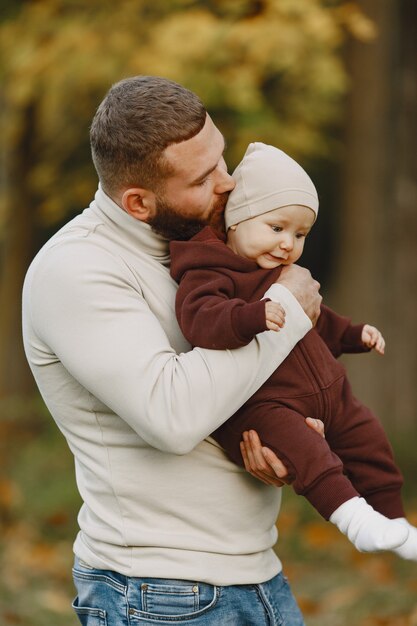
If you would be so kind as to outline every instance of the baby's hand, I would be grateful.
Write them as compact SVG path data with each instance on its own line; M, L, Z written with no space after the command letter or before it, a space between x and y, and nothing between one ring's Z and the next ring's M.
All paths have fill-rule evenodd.
M279 303L268 301L265 305L266 325L269 330L279 331L283 327L285 323L285 311Z
M379 354L383 355L385 348L385 341L380 331L376 328L372 326L365 324L362 331L361 339L364 345L370 348L374 348Z

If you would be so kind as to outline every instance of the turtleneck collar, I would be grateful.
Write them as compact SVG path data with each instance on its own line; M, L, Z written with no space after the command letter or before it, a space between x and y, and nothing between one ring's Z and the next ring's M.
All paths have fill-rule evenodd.
M168 268L170 263L169 246L169 241L160 235L154 232L148 224L134 218L118 205L108 196L106 195L100 184L93 200L89 206L92 211L121 232L130 242L139 247L142 252L147 254Z

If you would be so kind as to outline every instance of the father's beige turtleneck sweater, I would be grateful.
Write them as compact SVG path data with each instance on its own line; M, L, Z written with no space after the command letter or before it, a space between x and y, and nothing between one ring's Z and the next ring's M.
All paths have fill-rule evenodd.
M195 580L221 585L263 582L276 574L281 566L272 549L277 537L275 523L280 503L280 489L267 487L227 460L221 449L207 436L225 420L266 380L297 342L312 326L294 297L284 288L275 284L267 294L284 305L287 313L285 328L280 333L264 332L246 347L231 351L191 350L177 325L174 309L176 286L169 273L168 244L145 224L129 216L99 189L90 207L60 230L40 251L30 268L24 286L23 317L24 341L28 360L45 402L74 453L77 484L84 503L79 514L80 531L75 542L75 554L94 567L114 570L127 575Z

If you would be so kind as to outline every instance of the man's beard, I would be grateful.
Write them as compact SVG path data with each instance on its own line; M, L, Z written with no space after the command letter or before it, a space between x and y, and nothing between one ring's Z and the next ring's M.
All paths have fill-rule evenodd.
M153 231L161 235L169 240L188 240L201 231L205 226L209 225L222 236L224 233L224 222L223 218L224 210L229 193L225 193L219 196L210 213L205 219L201 218L189 217L182 215L171 205L158 197L156 201L156 211L154 216L148 219L147 223L150 225Z

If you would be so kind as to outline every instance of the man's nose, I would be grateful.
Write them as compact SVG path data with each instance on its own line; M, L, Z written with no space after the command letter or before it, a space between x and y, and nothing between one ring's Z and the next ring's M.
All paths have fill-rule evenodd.
M233 190L235 186L235 182L232 176L228 173L226 164L223 162L218 168L216 173L217 177L215 187L214 189L215 193L220 194L227 192L229 192Z
M226 192L232 191L233 190L235 186L235 182L233 178L227 172L222 176L222 180L216 185L216 193L220 194Z

